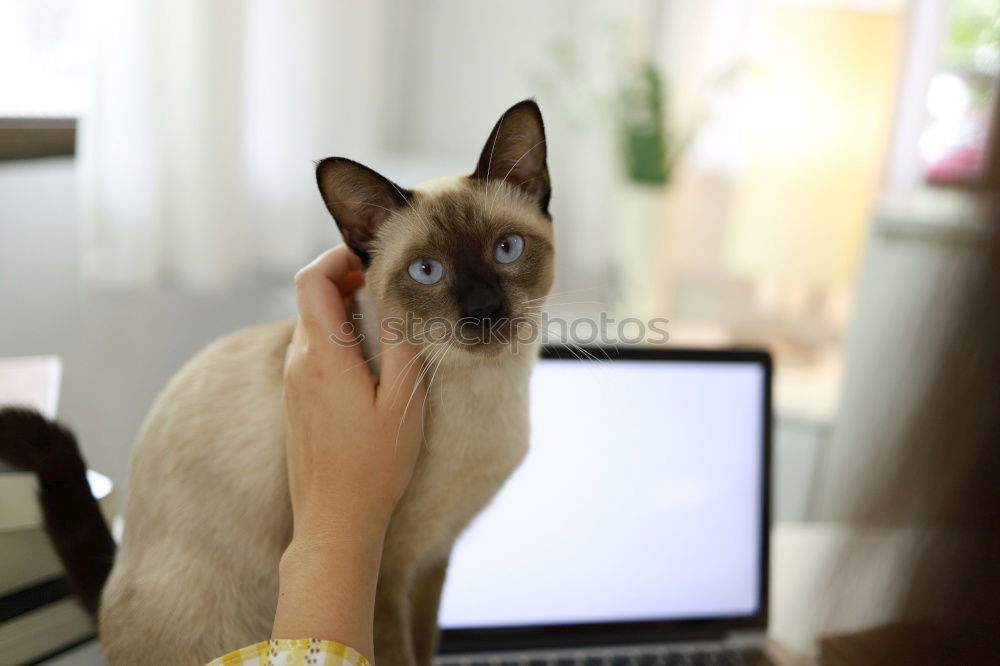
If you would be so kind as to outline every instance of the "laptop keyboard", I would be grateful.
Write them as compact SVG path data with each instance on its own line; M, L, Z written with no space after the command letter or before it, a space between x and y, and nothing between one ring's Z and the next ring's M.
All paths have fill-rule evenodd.
M621 651L607 650L568 656L513 655L499 658L492 655L489 659L473 657L456 658L445 655L435 659L435 666L775 666L763 651L755 648L745 649L692 650L672 651L661 647L647 650L636 648Z

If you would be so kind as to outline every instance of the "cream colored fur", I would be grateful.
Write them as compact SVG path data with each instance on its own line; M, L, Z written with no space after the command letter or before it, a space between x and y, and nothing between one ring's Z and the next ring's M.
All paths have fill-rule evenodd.
M278 561L291 535L291 515L287 492L282 405L282 366L293 325L286 322L245 329L216 341L186 364L159 395L137 438L130 467L124 538L102 600L99 631L110 666L148 664L201 665L225 652L269 638L276 602ZM495 494L524 457L528 443L528 386L535 348L522 348L519 353L479 358L465 352L454 353L438 370L428 396L425 426L426 440L410 486L394 513L386 539L376 607L376 656L379 666L410 666L429 663L433 647L438 593L449 553L458 535ZM367 281L375 294L359 298L361 311L373 322L373 300L386 307L379 292L391 279L373 267ZM511 197L510 212L552 237L544 224L530 219L522 199ZM551 276L541 278L538 292L521 297L545 295ZM374 336L365 341L369 358ZM392 255L392 246L379 250Z

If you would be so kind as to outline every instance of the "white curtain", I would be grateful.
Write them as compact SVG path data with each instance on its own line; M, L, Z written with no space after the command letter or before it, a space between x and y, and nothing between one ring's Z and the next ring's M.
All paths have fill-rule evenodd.
M317 248L333 243L337 233L316 192L312 161L334 153L366 158L374 152L379 120L381 68L379 40L386 10L382 2L333 3L322 0L170 0L93 0L92 10L92 96L88 113L81 119L77 160L82 211L82 266L88 283L127 288L148 286L168 281L200 289L222 288L250 266L290 271L303 264Z

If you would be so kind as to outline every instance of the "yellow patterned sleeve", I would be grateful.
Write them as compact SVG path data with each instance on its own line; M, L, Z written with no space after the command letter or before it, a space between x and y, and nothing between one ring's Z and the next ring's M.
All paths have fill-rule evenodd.
M208 666L370 666L368 660L356 650L337 642L312 639L274 639L245 647L213 660Z

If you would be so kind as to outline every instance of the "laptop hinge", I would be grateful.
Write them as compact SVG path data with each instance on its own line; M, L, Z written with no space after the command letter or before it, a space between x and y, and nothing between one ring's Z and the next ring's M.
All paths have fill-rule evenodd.
M544 649L569 649L624 645L658 644L678 642L707 642L724 640L730 632L714 627L688 627L683 630L672 631L661 629L657 631L613 631L603 632L592 630L584 632L559 632L541 631L533 635L503 636L478 635L459 636L444 634L439 650L440 654L450 654L487 651L520 651Z

